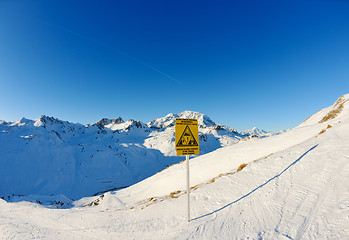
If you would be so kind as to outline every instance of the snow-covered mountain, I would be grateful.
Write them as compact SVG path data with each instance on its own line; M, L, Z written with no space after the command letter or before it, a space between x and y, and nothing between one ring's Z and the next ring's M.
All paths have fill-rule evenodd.
M252 129L240 132L240 134L248 136L246 137L247 139L252 138L262 138L269 137L271 136L280 134L285 132L289 130L281 130L277 132L271 132L260 129L256 127L253 127Z
M0 184L0 196L38 194L46 195L57 194L62 194L75 199L105 191L129 186L154 174L173 164L177 163L184 158L176 156L174 145L174 122L177 117L199 119L200 146L201 154L208 153L221 147L230 145L244 139L249 133L241 134L233 129L215 123L207 116L197 112L186 111L178 114L169 114L165 117L156 119L146 124L132 119L125 122L122 118L110 119L103 118L96 123L85 125L72 123L43 115L37 119L33 120L22 118L12 123L0 122Z
M243 141L194 158L190 159L190 173L191 223L187 222L185 163L176 164L130 187L116 191L110 191L99 196L84 198L69 204L72 208L68 210L53 210L28 201L39 198L35 196L9 196L5 201L0 198L0 239L31 239L35 238L56 239L185 239L349 239L348 223L349 209L349 93L339 98L335 104L314 114L298 126L286 132L265 138L252 138L248 141ZM49 201L49 197L41 197L40 202ZM60 195L58 201L70 201Z
M258 129L257 127L253 127L252 129L246 131L240 132L243 134L248 135L252 137L264 137L272 135L272 133L264 130Z
M174 146L174 124L176 118L190 118L198 120L199 131L200 149L200 154L204 154L225 146L227 146L237 142L249 135L247 134L242 134L233 129L232 128L217 124L211 120L208 116L197 112L185 111L176 115L171 113L162 118L155 119L146 125L151 129L156 129L157 131L153 132L148 139L145 140L144 145L149 148L159 149L164 155L169 156L175 156L176 154Z
M170 127L174 126L176 117L177 118L184 118L197 119L198 121L198 125L201 129L202 128L212 127L218 124L215 123L207 116L198 112L186 111L184 111L184 112L176 114L171 113L162 118L159 118L154 120L147 124L149 127L156 128L163 128Z

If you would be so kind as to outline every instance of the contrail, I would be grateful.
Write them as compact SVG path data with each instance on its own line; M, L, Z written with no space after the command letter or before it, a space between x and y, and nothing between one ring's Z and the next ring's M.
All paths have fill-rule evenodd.
M119 50L115 48L105 44L104 43L93 39L81 34L59 26L51 24L51 23L40 21L38 21L39 23L53 27L69 33L89 41L92 42L109 49L122 55L152 70L161 74L167 78L178 84L182 84L183 83L173 77L161 71L155 67L144 62Z

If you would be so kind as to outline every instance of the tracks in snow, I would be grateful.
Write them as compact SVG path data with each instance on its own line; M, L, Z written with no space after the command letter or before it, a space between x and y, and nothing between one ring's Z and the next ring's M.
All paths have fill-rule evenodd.
M304 148L294 147L291 153L281 152L260 164L250 165L245 173L232 176L230 181L234 181L233 195L246 196L234 204L228 204L227 208L223 207L222 211L216 212L217 216L214 221L208 221L201 225L197 226L197 231L190 237L203 236L210 238L218 237L227 239L242 236L261 239L277 238L294 239L315 239L324 232L328 232L328 236L335 233L334 239L345 239L346 233L337 229L345 229L342 222L346 213L342 210L348 205L348 196L345 196L346 190L345 181L349 182L347 157L336 153L337 151L328 151L326 144L321 144L315 149L308 146L308 150ZM250 194L246 194L246 188L257 189ZM338 195L338 187L342 187L344 194ZM338 222L343 225L335 224L339 214L342 219ZM342 203L342 209L338 209L338 203ZM336 208L336 214L328 214ZM309 148L315 150L309 152Z

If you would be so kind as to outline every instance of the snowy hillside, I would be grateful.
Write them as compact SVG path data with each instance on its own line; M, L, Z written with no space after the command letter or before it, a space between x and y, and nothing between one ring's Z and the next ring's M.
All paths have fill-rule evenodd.
M96 197L84 198L71 204L72 209L61 209L55 210L30 202L21 202L20 196L15 199L0 200L0 239L31 239L35 238L54 239L215 239L349 239L349 163L349 94L343 96L332 106L316 113L297 127L284 133L266 138L253 138L249 141L242 141L190 160L191 175L191 223L186 222L185 169L185 164L176 164L130 187L117 191L112 191Z
M195 158L191 160L191 185L195 186L206 182L217 177L221 174L226 174L236 170L242 164L248 164L256 160L271 156L276 153L296 146L323 134L318 133L329 131L336 126L340 129L344 122L349 125L349 95L345 95L338 100L333 106L325 109L312 116L297 127L289 131L268 138L252 139L249 141L243 141L238 143ZM162 196L176 191L185 189L185 181L179 181L176 179L185 179L184 164L177 164L145 180L126 189L117 192L118 199L125 203L137 202L155 196ZM327 119L330 114L333 118ZM345 142L349 144L349 139ZM166 188L160 187L168 185ZM346 105L346 111L343 110Z
M46 116L42 116L34 121L24 118L12 123L0 122L0 184L0 196L37 194L46 195L53 195L63 194L71 198L76 199L86 196L91 196L100 192L129 186L152 175L181 160L181 158L175 156L174 141L174 129L173 122L176 117L188 117L197 118L199 122L200 142L201 155L222 147L233 144L246 137L246 134L241 134L233 129L214 123L210 118L203 114L195 112L186 111L178 114L170 114L163 118L156 119L147 124L134 120L125 121L121 118L111 119L102 119L96 123L87 125L77 124Z

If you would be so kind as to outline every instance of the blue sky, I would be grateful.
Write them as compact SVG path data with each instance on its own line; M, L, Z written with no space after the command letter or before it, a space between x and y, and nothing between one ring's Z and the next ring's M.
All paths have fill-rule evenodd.
M199 111L208 115L216 122L241 130L257 127L273 131L294 127L315 112L330 105L340 96L349 92L349 1L340 0L268 1L99 1L20 1L0 0L0 120L13 121L23 117L34 119L43 114L74 122L93 123L103 117L114 118L120 116L125 119L131 118L147 122L171 112L175 113L187 110Z

